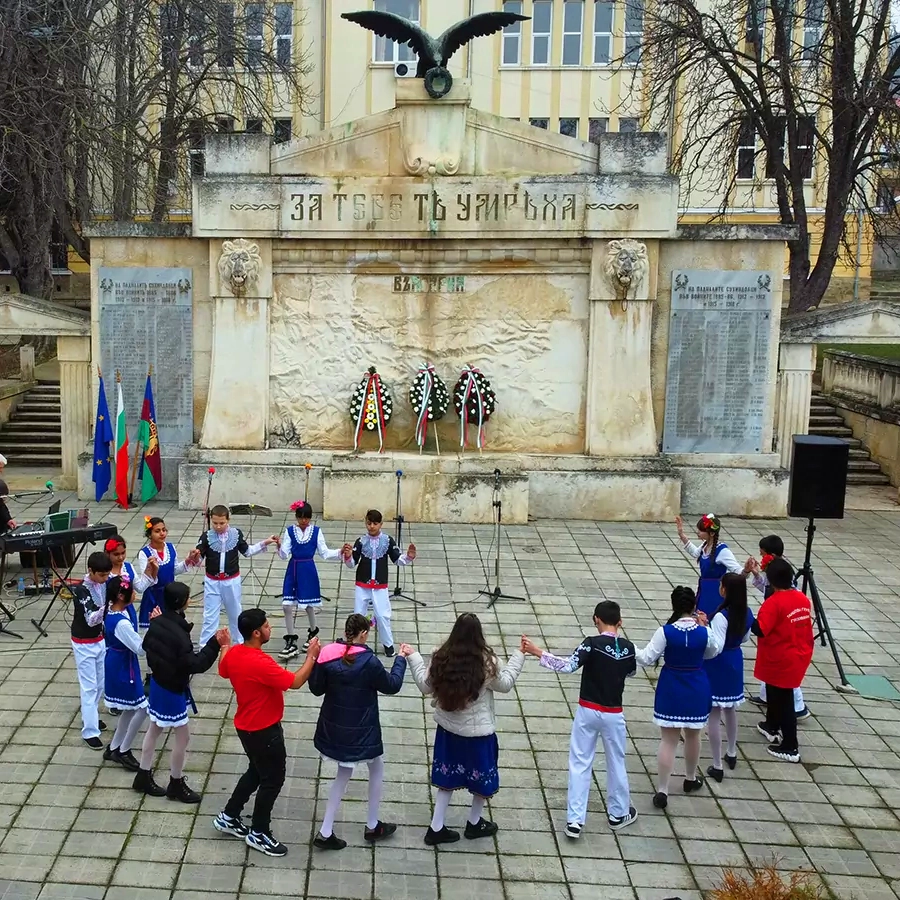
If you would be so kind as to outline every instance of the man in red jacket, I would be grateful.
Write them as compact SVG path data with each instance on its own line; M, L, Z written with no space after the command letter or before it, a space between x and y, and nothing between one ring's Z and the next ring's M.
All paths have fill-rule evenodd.
M762 604L751 630L759 640L754 675L766 685L768 703L766 719L758 724L757 731L770 741L768 754L785 761L800 763L800 755L797 734L797 720L793 700L793 690L801 684L811 661L814 641L811 604L807 596L792 587L794 573L789 563L782 559L774 559L766 569L767 578L774 591Z
M219 675L230 680L235 691L237 703L234 725L249 762L248 769L240 778L232 796L213 824L218 831L244 839L248 846L270 856L284 856L288 849L271 834L271 813L286 776L286 750L281 722L284 712L284 694L287 690L298 689L308 681L319 652L319 641L311 639L305 664L296 672L291 672L278 665L261 647L271 639L271 627L263 610L252 608L241 612L237 623L245 643L232 646L219 662ZM257 792L251 827L245 825L239 815L255 790Z

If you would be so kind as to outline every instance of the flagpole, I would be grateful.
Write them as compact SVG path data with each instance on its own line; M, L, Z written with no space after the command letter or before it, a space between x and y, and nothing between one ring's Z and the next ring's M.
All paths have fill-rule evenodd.
M128 500L130 505L133 502L134 490L138 468L138 464L139 454L142 449L143 445L139 437L135 445L135 450L133 458L132 470ZM152 363L148 369L148 378L152 377Z

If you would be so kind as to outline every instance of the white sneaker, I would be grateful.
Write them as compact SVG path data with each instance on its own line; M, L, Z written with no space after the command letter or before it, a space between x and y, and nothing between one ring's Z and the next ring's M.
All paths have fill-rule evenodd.
M575 822L568 822L565 828L565 832L566 836L572 839L576 839L580 838L582 831L582 825Z

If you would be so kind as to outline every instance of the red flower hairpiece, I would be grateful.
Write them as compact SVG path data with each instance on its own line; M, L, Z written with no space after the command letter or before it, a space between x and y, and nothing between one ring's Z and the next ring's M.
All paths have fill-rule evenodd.
M302 507L306 506L306 501L299 500L290 505L290 510L295 512Z
M769 564L776 558L773 554L767 553L762 556L760 563L760 570L765 571Z

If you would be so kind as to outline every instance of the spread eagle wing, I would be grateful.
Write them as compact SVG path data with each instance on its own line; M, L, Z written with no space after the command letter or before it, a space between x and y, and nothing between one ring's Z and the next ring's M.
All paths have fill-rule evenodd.
M385 11L369 10L341 14L341 18L355 23L382 37L388 38L400 44L407 44L416 52L420 60L431 61L434 57L433 42L429 35L414 23L398 15ZM437 65L436 59L431 65Z
M513 13L494 11L476 15L455 24L441 35L437 42L441 54L440 65L445 66L452 55L463 46L476 37L489 36L516 22L527 20L531 17Z

